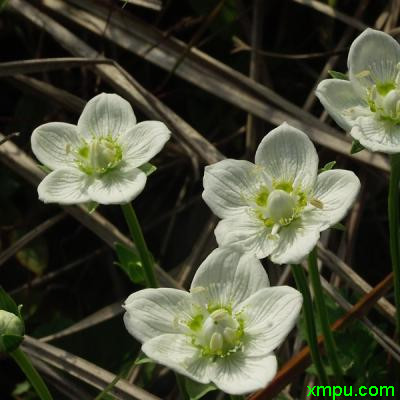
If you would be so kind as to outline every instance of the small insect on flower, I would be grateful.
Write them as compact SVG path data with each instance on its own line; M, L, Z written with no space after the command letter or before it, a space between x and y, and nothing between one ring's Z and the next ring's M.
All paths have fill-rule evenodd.
M398 42L386 33L368 28L354 40L350 48L348 58L349 80L333 79L328 79L321 81L316 90L316 95L334 120L364 147L372 151L379 151L391 154L400 152L400 46Z
M146 183L146 174L140 168L161 150L170 137L170 130L160 121L146 121L136 124L136 118L130 104L118 95L102 93L91 99L84 108L77 125L58 122L47 123L36 128L31 136L32 151L41 163L52 171L43 179L38 188L39 199L47 203L74 204L93 201L102 204L117 204L128 203L141 193Z
M125 325L130 334L143 343L142 350L148 357L200 383L212 382L220 389L229 394L243 394L263 388L272 380L277 370L277 362L273 352L284 340L295 324L302 306L302 295L296 290L287 286L269 287L268 277L259 260L252 255L235 252L230 249L216 249L209 255L196 272L189 292L171 288L146 289L133 293L126 301L124 307L126 311L124 318Z
M254 164L248 161L228 159L206 167L203 182L204 187L203 198L215 215L222 219L216 227L215 234L220 247L237 247L246 252L253 253L259 258L270 256L271 260L278 264L300 262L316 245L321 232L340 221L354 201L360 186L359 180L353 172L339 169L324 171L318 175L318 157L314 146L306 134L284 123L269 133L261 142L256 152Z

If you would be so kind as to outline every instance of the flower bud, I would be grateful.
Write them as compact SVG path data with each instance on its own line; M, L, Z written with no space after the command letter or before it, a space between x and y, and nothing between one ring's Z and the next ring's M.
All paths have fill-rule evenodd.
M9 335L16 336L23 336L24 332L24 325L22 321L18 316L14 314L4 310L0 310L0 353L7 351L3 340L3 336Z

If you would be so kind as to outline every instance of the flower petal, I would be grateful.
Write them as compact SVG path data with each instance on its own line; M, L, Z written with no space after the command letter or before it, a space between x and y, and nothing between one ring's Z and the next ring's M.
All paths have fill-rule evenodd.
M368 28L355 39L350 48L348 58L349 77L356 90L365 98L366 93L365 89L370 87L376 83L381 83L394 82L398 72L397 64L400 62L400 46L395 39L386 33Z
M79 170L74 168L65 168L63 169L58 169L53 171L44 178L39 185L38 188L39 199L46 203L56 203L66 205L84 203L90 201L90 199L87 193L87 188L90 182L88 176Z
M158 121L143 121L127 131L119 138L119 142L123 150L123 159L132 167L138 167L147 162L160 152L170 137L171 133L167 126L163 123Z
M317 243L320 235L320 227L322 223L313 219L312 216L304 212L302 217L283 227L279 231L278 245L273 251L270 257L271 261L277 264L295 264L299 263L307 256Z
M235 216L243 212L243 211L254 198L260 188L260 185L271 186L271 180L265 173L263 169L250 162L242 160L227 159L206 167L203 179L204 190L202 196L204 200L211 209L215 215L221 218L226 218Z
M144 342L154 337L168 333L181 333L181 331L176 323L178 315L186 314L190 307L190 295L187 291L169 288L158 288L156 289L144 289L131 294L126 300L124 306L126 312L124 315L124 321L126 328L131 335L141 342Z
M233 247L244 252L255 254L257 258L261 259L269 256L277 245L277 241L268 237L269 233L271 232L271 228L267 228L262 221L251 215L249 210L238 216L221 220L218 224L215 230L215 234L218 245L222 247Z
M356 124L350 132L350 135L357 140L366 148L371 151L378 151L390 154L400 153L400 126L392 124L387 122L381 121L374 117L364 117L358 119Z
M326 171L319 174L314 192L313 197L322 203L322 209L317 208L313 209L313 218L316 220L325 221L326 223L320 228L323 230L339 222L345 215L354 202L360 188L360 182L358 178L353 172L345 170L336 169L334 170Z
M166 334L152 338L145 342L142 347L142 351L149 357L158 363L168 367L179 373L188 377L196 381L204 384L210 382L209 375L209 368L210 364L209 359L201 357L201 351L191 344L191 338L185 335L171 334Z
M305 133L285 123L283 123L265 136L258 147L255 157L256 164L264 166L268 174L276 181L291 182L294 187L301 187L306 190L312 187L316 179L318 166L318 157L314 145Z
M52 122L41 125L32 132L31 141L32 151L40 162L49 168L54 169L73 166L75 157L72 150L79 147L80 141L76 125L58 122Z
M238 352L224 358L218 358L215 363L211 379L219 389L229 394L235 395L239 395L256 391L265 387L274 377L277 371L277 361L275 355L271 354L260 357L248 357L242 352Z
M367 103L364 101L354 89L352 84L348 81L339 79L326 79L320 82L316 90L316 95L330 115L340 127L347 131L351 129L358 117L372 115Z
M238 306L238 308L243 310L242 316L244 320L245 331L244 332L246 341L244 351L247 355L256 356L267 355L279 346L293 328L297 321L302 304L302 294L290 286L278 286L262 289L253 295Z
M224 305L230 304L234 307L259 290L269 286L269 282L268 277L260 261L253 254L244 254L231 249L223 249L217 248L205 259L198 269L194 277L191 285L192 295L196 297L196 293L193 289L198 287L206 289L205 294L208 303Z
M133 127L136 123L136 118L130 104L124 99L118 95L114 94L101 93L90 100L86 105L78 121L78 128L79 132L83 137L90 138L94 136L113 136L113 137L124 134L129 129Z
M117 168L95 179L92 184L88 188L88 193L91 200L101 204L123 204L128 203L138 196L144 188L146 183L146 174L137 168L131 168L126 167L122 168Z

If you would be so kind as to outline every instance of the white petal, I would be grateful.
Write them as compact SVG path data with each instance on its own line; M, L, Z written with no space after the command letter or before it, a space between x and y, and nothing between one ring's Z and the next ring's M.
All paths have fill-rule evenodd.
M312 187L316 179L318 166L318 157L314 145L305 133L285 123L283 123L265 136L258 147L255 157L256 164L264 166L267 172L274 180L278 181L291 182L296 187L300 186L305 190Z
M231 249L222 249L218 248L213 251L204 261L198 269L194 277L191 285L191 289L199 287L207 289L203 292L207 299L208 303L235 306L259 290L269 286L269 282L268 277L260 261L253 254L244 254ZM195 290L192 295L196 296Z
M390 154L400 153L400 126L392 124L387 122L381 121L374 117L364 117L358 119L356 124L350 132L350 135L357 140L366 148L371 151L378 151Z
M65 205L84 203L90 201L90 199L87 193L87 188L90 183L90 178L78 169L70 168L65 168L53 171L45 177L39 185L38 188L39 199L46 203L57 203Z
M86 105L78 121L78 128L80 135L89 138L96 136L116 136L124 134L127 130L132 128L136 123L136 118L130 104L123 98L115 94L111 94L101 93L90 100Z
M32 151L40 162L49 168L54 169L73 166L74 160L73 150L79 147L80 141L76 126L71 124L56 122L51 122L40 126L33 131L31 138Z
M160 152L170 137L171 133L168 128L164 123L157 121L143 121L127 131L119 138L119 142L123 150L123 159L132 167L138 167L147 162Z
M348 58L349 77L351 82L355 85L355 89L363 96L365 96L367 88L376 83L394 82L398 71L397 65L400 61L400 47L396 40L386 33L368 28L355 39L350 48Z
M273 251L270 257L271 261L277 264L284 264L288 263L292 264L296 264L302 261L316 245L320 235L320 225L323 225L318 221L313 221L311 216L307 218L304 212L302 217L294 221L287 226L282 227L279 231L279 242L277 246Z
M322 209L315 208L313 211L314 219L327 222L321 228L321 231L339 222L345 215L354 202L360 188L360 182L358 178L353 172L345 170L336 169L334 170L326 171L319 174L313 197L322 203Z
M242 309L245 329L244 333L246 342L244 349L245 354L250 355L266 355L278 347L285 339L296 323L302 304L302 295L296 290L288 286L279 286L262 289L239 305L237 309Z
M153 338L145 342L142 347L142 351L149 357L158 363L174 370L177 372L203 384L210 382L209 375L209 359L201 357L201 351L191 344L191 338L185 335L169 334L165 334Z
M244 252L255 254L257 258L261 259L266 257L271 254L271 253L278 244L276 240L269 237L269 233L271 232L271 228L267 228L262 221L251 215L251 210L238 216L221 220L218 224L215 230L215 234L218 245L222 247L233 247Z
M181 290L169 288L159 288L157 289L144 289L136 292L130 295L125 302L124 307L127 311L124 315L124 321L127 331L138 340L143 342L157 336L168 333L178 333L182 332L177 324L177 317L183 316L188 312L190 305L190 296L188 292Z
M250 162L242 160L227 159L206 167L203 180L204 190L202 196L204 200L211 209L215 215L221 218L226 218L235 216L240 214L254 199L260 186L264 185L269 188L271 187L271 179L265 174L264 169Z
M101 204L123 204L128 203L138 196L144 188L146 183L146 174L137 168L117 168L95 179L92 184L88 188L88 193L91 200Z
M211 379L219 389L229 394L239 395L256 391L261 389L267 386L269 382L273 379L277 371L277 361L275 355L271 354L260 357L248 357L240 351L227 357L216 360L213 370L213 375Z
M330 115L340 127L347 131L351 129L358 117L372 114L367 104L354 89L352 84L348 81L339 79L326 79L320 82L316 90L316 95Z

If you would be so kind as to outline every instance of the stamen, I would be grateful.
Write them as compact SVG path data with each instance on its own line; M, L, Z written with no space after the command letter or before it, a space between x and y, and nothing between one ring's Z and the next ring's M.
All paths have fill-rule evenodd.
M323 205L322 201L319 200L315 198L313 198L310 200L310 204L311 204L315 207L321 209L323 209Z

